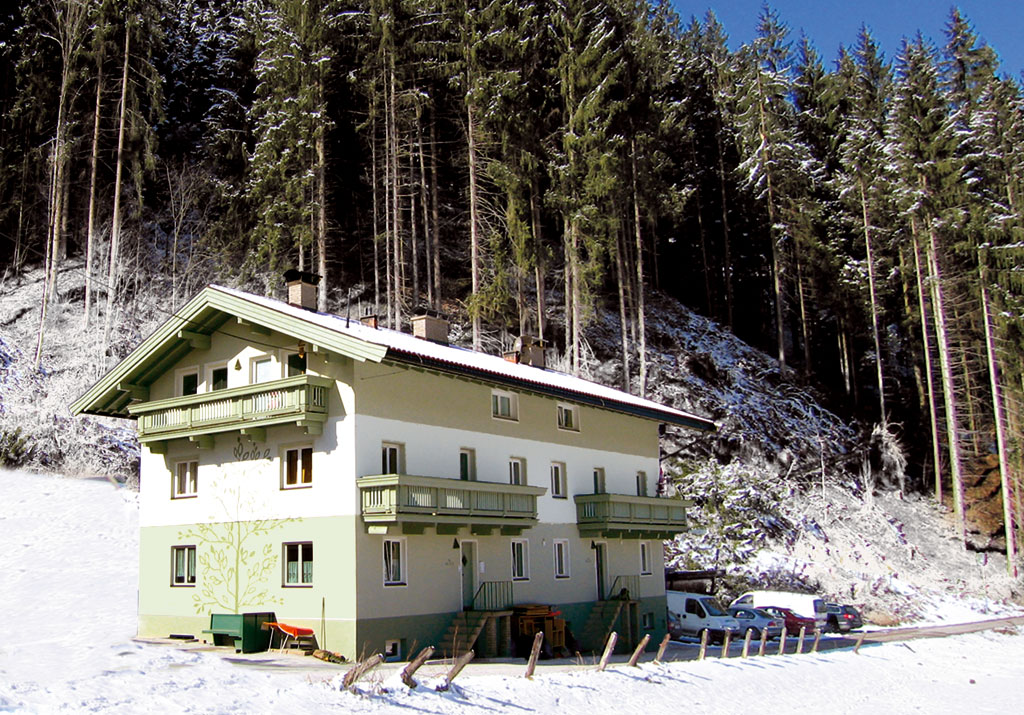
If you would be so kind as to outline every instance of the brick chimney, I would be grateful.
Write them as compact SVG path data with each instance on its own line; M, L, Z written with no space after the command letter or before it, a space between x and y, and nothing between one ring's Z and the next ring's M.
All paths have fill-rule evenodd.
M446 318L436 311L425 309L421 309L418 314L411 319L414 336L426 340L444 345L449 344L449 324Z
M546 367L545 352L545 346L542 341L532 336L525 335L516 339L514 346L512 351L508 351L503 354L505 360L516 363L533 366L542 369Z
M289 305L313 311L317 310L318 285L321 277L315 273L290 269L283 274L288 290L288 296L287 301Z

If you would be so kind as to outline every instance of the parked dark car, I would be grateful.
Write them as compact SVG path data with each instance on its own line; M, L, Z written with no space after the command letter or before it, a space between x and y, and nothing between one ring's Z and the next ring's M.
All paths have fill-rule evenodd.
M826 603L827 615L826 632L847 632L863 627L863 622L861 615L857 609L850 605L843 605L832 603Z
M752 639L760 639L762 632L766 632L768 639L777 638L781 635L783 624L783 619L775 617L763 610L749 607L732 607L727 610L736 619L740 626L739 634L744 634L750 630Z
M795 613L787 608L772 606L768 606L761 609L772 616L783 620L788 635L797 635L803 626L806 633L812 633L816 627L815 619L802 616Z

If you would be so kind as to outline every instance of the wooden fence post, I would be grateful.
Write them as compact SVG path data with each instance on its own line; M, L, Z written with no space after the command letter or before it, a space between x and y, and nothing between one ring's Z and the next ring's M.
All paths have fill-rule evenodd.
M709 635L708 631L706 629L701 632L701 641L699 653L698 660L704 660L705 658Z
M475 654L472 649L456 660L446 677L444 682L436 687L436 691L443 692L449 690L451 684L455 678L462 670L473 658Z
M344 676L342 686L346 690L351 689L358 680L371 670L380 664L384 659L383 654L376 654L365 660L354 665Z
M732 631L727 629L724 633L720 658L727 658L729 654L729 649L731 641Z
M618 637L617 633L613 631L610 636L607 643L599 664L598 669L600 671L604 671L611 654L614 650Z
M780 635L780 641L779 645L778 654L781 655L785 653L785 647L787 635L787 629L784 625L782 631Z
M656 657L654 663L661 663L664 655L664 653L671 638L671 634L666 633L659 646Z
M806 626L801 626L798 637L797 645L796 650L796 654L801 654L803 650L804 641L806 632Z
M543 631L538 631L535 635L525 674L526 679L532 679L536 664L543 641L544 637Z
M815 637L811 653L817 653L820 640L822 633L821 629L815 628Z
M767 639L767 629L762 630L760 643L758 651L758 656L764 656L766 651Z
M427 646L401 671L401 678L404 684L410 688L415 688L417 684L413 677L415 673L430 657L434 651L434 646Z
M864 640L867 633L866 631L861 633L855 645L853 653L857 654Z
M749 649L752 637L752 631L748 628L745 634L741 658L745 659L748 657Z
M628 664L633 667L637 667L637 662L640 656L646 647L650 639L650 634L645 634L629 660Z

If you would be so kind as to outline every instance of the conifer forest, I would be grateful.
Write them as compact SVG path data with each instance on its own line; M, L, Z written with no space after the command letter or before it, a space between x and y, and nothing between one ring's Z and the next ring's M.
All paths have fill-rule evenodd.
M85 265L83 327L108 335L139 292L156 290L169 314L210 281L277 295L283 270L295 267L321 276L320 310L373 310L387 326L400 327L422 307L465 316L472 347L495 352L517 334L537 335L559 352L567 370L579 373L594 356L585 336L601 315L613 316L620 333L621 388L647 394L645 318L651 291L669 294L777 358L786 377L817 388L835 412L898 438L910 459L905 486L949 501L962 536L969 503L965 486L982 463L998 470L1009 561L1024 534L1024 106L1020 79L1007 76L968 18L951 10L937 44L910 29L896 56L886 57L866 28L834 57L821 57L810 38L795 38L780 15L765 6L755 40L734 49L716 16L681 17L666 0L18 0L0 9L0 262L8 275L45 266L37 361L59 270L72 259Z

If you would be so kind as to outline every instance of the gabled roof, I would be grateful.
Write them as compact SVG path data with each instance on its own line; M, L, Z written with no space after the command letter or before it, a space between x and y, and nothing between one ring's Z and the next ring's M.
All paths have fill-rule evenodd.
M126 417L132 399L144 399L147 388L198 343L233 320L276 331L359 361L395 362L444 373L453 374L511 389L523 390L668 423L709 431L716 429L712 421L599 384L551 370L513 363L502 358L453 346L436 344L395 330L373 328L341 316L310 311L279 301L212 284L204 289L109 372L71 406L72 412Z

